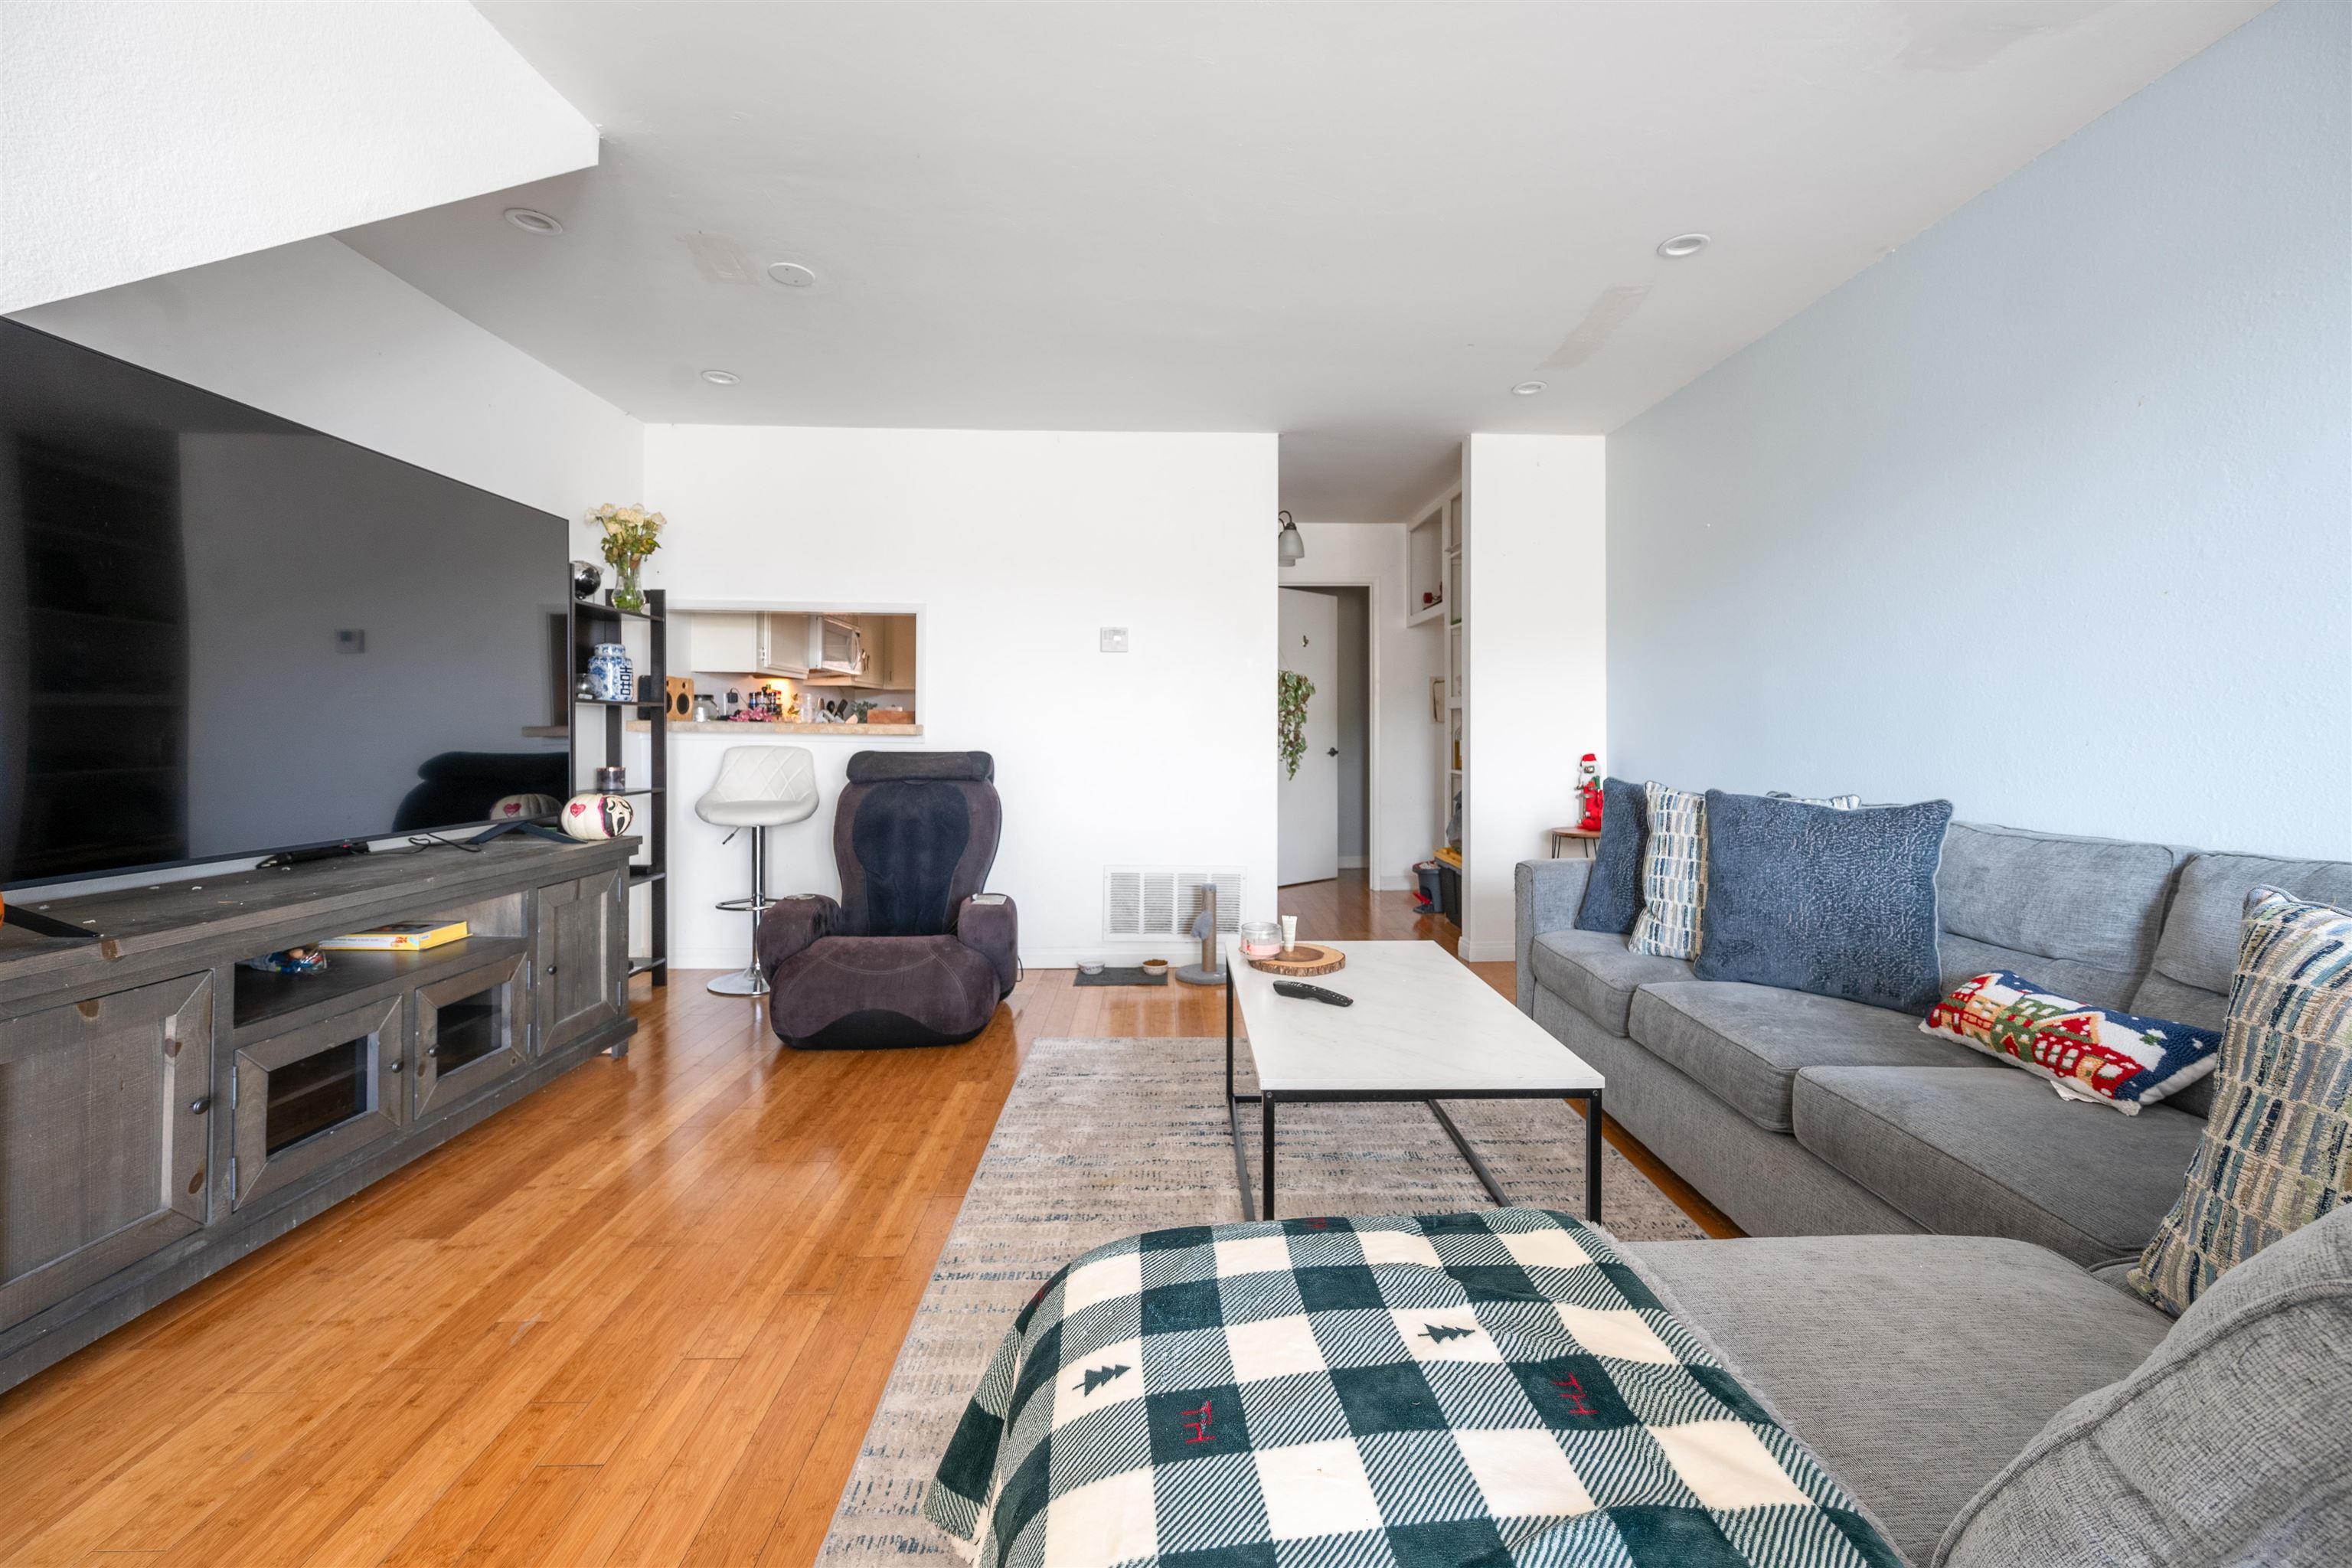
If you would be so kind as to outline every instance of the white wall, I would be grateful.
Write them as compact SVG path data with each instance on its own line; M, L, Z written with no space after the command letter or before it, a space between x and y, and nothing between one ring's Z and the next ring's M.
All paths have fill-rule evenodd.
M2346 159L2352 6L2284 4L2257 16L1786 324L1609 437L1612 768L1621 775L1701 787L1953 800L1961 816L2032 827L2294 856L2352 858L2352 182Z
M1468 689L1465 731L1465 917L1460 955L1469 961L1507 960L1513 954L1513 866L1549 852L1548 829L1577 819L1577 762L1585 752L1601 752L1608 723L1605 438L1590 436L1472 435L1465 446L1465 671Z
M1412 866L1429 855L1439 840L1439 781L1444 726L1430 720L1430 681L1443 676L1443 628L1434 621L1406 626L1406 531L1402 525L1302 524L1307 554L1297 565L1279 569L1280 584L1288 587L1358 583L1371 584L1369 602L1373 635L1369 870L1374 889L1395 889L1412 887Z
M575 521L600 501L637 500L643 479L641 424L331 238L317 238L14 313L24 323Z
M1088 434L656 426L647 428L646 494L672 521L646 577L677 605L817 604L920 611L918 715L927 733L914 746L992 752L1004 805L1004 834L992 886L1019 901L1024 961L1043 967L1117 951L1100 937L1102 873L1108 865L1242 868L1247 914L1270 916L1275 906L1276 437L1269 434ZM748 921L709 907L747 890L746 848L695 817L692 803L731 736L677 736L671 815L673 956L681 967L741 964L749 951ZM816 818L771 834L770 891L835 891L831 821L852 737L811 739L826 795ZM1101 626L1128 626L1132 652L1097 652Z
M108 0L33 5L12 0L0 12L6 47L0 53L0 311L79 295L594 165L597 134L472 6L451 0L359 0L342 4L233 3L200 5Z

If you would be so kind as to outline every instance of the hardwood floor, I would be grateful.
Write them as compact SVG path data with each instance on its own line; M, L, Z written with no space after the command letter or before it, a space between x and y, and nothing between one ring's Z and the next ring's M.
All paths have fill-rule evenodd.
M1053 1036L1171 1037L1222 1030L1216 990L1075 987L1070 971L1032 972L982 1037L961 1047L870 1054L780 1051L751 1003L709 995L691 973L666 991L635 988L640 1029L627 1059L595 1061L0 1398L0 1564L292 1568L304 1564L798 1565L813 1560L918 1301L1028 1044ZM1407 894L1366 892L1360 879L1282 890L1311 935L1444 938L1451 927L1413 916ZM1472 966L1507 992L1510 964Z

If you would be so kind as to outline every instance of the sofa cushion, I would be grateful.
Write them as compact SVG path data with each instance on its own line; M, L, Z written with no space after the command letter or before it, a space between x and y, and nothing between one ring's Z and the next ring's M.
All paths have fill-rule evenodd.
M1688 962L1631 952L1623 937L1602 932L1570 930L1546 933L1533 939L1529 961L1538 984L1564 998L1607 1032L1622 1037L1628 1031L1628 1012L1638 987L1654 981L1688 981L1691 971Z
M2261 888L2249 901L2210 1116L2177 1203L2147 1248L2131 1286L2158 1308L2176 1314L2232 1268L2338 1206L2352 1205L2352 910Z
M2352 862L2285 860L2242 854L2194 854L2185 864L2154 955L2153 966L2130 1003L2134 1011L2217 1029L2222 1027L2239 952L2246 900L2256 887L2274 887L2302 900L2352 907Z
M2161 1008L2133 1008L2133 992L2154 953L2179 851L2162 845L2045 834L1993 826L1954 822L1948 832L1937 878L1942 985L1948 991L1975 974L2004 969L2031 976L2042 985L2090 1003L2200 1023Z
M1807 1443L1912 1562L1922 1564L1961 1506L2058 1411L2084 1394L2132 1372L2163 1339L2169 1321L2042 1248L1997 1238L1907 1236L1631 1243L1622 1248L1661 1297L1797 1437Z
M1633 1038L1767 1131L1786 1131L1791 1128L1791 1096L1797 1074L1804 1068L1823 1065L1903 1065L1973 1068L1996 1067L1989 1058L1956 1043L1921 1034L1916 1016L1836 998L1753 984L1690 980L1646 984L1633 1000L1628 1028Z
M1935 878L1952 807L1948 800L1864 810L1712 790L1706 792L1704 937L1694 972L1702 979L1750 982L1921 1014L1940 996Z
M2204 1123L2161 1104L2131 1118L2056 1098L2042 1083L2021 1073L1996 1070L1962 1074L1932 1068L1812 1068L1799 1076L1793 1101L1794 1133L1802 1146L1933 1233L2007 1236L2041 1244L2090 1268L2140 1250L2172 1205Z
M1632 931L1641 909L1642 866L1647 834L1645 792L1643 786L1612 777L1603 780L1603 814L1601 836L1595 845L1591 875L1574 922L1578 929L1625 936Z
M2265 1568L2317 1568L2352 1558L2352 1360L2341 1352L2352 1336L2352 1210L2336 1210L2230 1271L2193 1304L2139 1369L2064 1408L1956 1518L1935 1560L1941 1568L2001 1568L2047 1563L2265 1564ZM2011 1321L2031 1321L2036 1338L2055 1327L2051 1315L2032 1312ZM1843 1470L1840 1476L1866 1507L1870 1493Z

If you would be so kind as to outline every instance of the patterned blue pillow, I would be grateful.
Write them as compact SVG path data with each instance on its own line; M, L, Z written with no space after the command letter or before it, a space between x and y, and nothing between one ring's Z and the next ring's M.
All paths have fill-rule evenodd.
M1650 782L1644 787L1645 841L1643 847L1640 910L1628 941L1631 950L1656 956L1695 959L1705 939L1707 894L1707 823L1706 796ZM1767 797L1845 811L1860 806L1860 796L1852 795L1823 798L1798 797L1777 794Z
M1622 935L1630 933L1642 909L1642 862L1647 833L1645 793L1642 786L1612 776L1602 781L1604 800L1601 836L1597 845L1584 895L1574 924L1577 929Z
M1952 805L1948 801L1844 810L1801 802L1709 791L1706 797L1705 942L1693 972L1701 979L1747 982L1847 999L1921 1016L1940 997L1936 878Z

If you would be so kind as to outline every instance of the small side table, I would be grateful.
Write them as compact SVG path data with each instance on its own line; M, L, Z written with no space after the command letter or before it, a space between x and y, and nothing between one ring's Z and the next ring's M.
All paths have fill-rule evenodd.
M1601 835L1597 831L1570 826L1550 829L1550 858L1560 858L1561 844L1563 839L1580 842L1582 847L1581 858L1591 859L1597 857L1597 840Z

